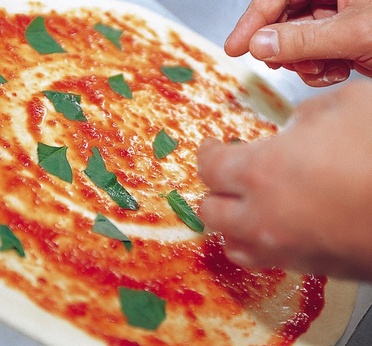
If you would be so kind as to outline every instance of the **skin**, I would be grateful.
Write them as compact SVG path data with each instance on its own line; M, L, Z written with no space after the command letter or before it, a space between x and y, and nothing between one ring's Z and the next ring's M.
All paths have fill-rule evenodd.
M256 58L266 62L268 66L276 69L282 66L298 73L305 83L315 87L331 85L343 81L349 77L350 70L354 69L363 74L372 77L372 20L372 2L368 0L253 0L227 40L225 46L225 51L232 56L238 56L249 52Z
M240 144L223 144L215 139L207 139L200 148L198 160L200 176L211 189L202 206L202 219L209 228L224 233L226 254L233 261L243 266L257 268L276 266L321 274L329 274L353 279L372 280L372 111L372 81L358 81L346 85L330 94L326 94L303 103L295 109L291 125L281 133L269 139Z
M331 93L326 93L299 105L294 111L290 126L272 138L245 144L223 144L214 139L208 139L201 146L198 158L200 175L211 191L202 205L202 219L209 228L223 233L226 243L225 248L227 256L236 263L251 268L261 268L275 266L309 272L372 281L372 81L365 79L344 85ZM346 80L352 68L367 76L372 77L372 1L364 0L253 0L226 42L225 50L229 55L236 56L249 52L273 68L284 67L296 71L308 85L323 86Z
M198 157L200 176L211 189L202 206L202 219L211 230L223 232L226 243L225 248L227 256L236 263L251 268L261 268L274 266L368 281L372 281L372 135L372 81L359 80L303 103L294 110L290 126L273 138L245 144L226 145L210 138L201 145ZM305 83L314 86L325 86L346 80L352 68L367 76L372 76L372 1L364 0L253 0L226 42L225 49L230 56L237 56L249 52L273 68L285 67L297 72Z

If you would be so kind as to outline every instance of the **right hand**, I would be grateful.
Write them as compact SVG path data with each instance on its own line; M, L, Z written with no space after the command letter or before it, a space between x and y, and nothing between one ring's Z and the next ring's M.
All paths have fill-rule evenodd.
M253 0L226 41L225 48L228 55L239 56L249 51L256 58L265 62L272 68L284 67L297 72L304 82L312 86L327 86L347 79L352 68L363 74L372 78L372 1L363 0Z
M201 206L201 216L206 225L212 230L222 232L226 242L225 249L226 255L237 264L250 268L267 268L275 266L320 274L335 275L362 280L372 280L372 106L372 81L359 81L345 85L334 92L325 94L304 102L295 109L291 126L269 139L231 145L209 140L200 147L198 159L200 177L211 190Z

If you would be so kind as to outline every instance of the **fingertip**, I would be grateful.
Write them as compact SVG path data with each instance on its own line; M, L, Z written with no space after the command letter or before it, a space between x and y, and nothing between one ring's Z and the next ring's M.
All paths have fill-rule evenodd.
M344 81L350 76L350 68L346 68L345 66L336 66L324 72L324 76L323 79L325 83L334 84Z
M224 45L224 49L227 55L233 57L237 57L242 55L248 52L249 50L249 41L243 40L234 30L227 38Z
M266 65L271 69L276 70L282 67L283 65L279 63L267 62L266 61Z
M350 67L346 63L338 62L336 63L332 62L325 65L324 69L321 73L317 74L304 73L298 72L298 74L303 81L308 85L314 87L321 87L333 85L344 81L349 78L350 74Z

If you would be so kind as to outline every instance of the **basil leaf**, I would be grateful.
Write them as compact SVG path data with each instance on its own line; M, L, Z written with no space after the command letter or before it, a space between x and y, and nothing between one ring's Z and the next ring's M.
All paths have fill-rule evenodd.
M179 195L179 194L175 189L166 196L168 203L180 219L182 221L189 227L193 230L200 233L204 232L204 225L200 219L195 213L192 209L187 203L185 199Z
M1 74L0 76L0 84L4 84L8 82L7 81Z
M80 105L81 97L82 96L70 93L59 92L51 90L47 90L42 92L53 104L56 111L62 113L66 118L70 120L81 121L87 121L85 116Z
M170 79L171 81L176 82L184 83L193 80L193 70L190 68L179 66L162 66L161 69L162 73Z
M165 309L166 301L160 298L151 292L140 290L134 290L123 287L119 287L119 292L121 307L122 311L126 317L129 325L143 328L149 330L156 330L166 317Z
M98 213L94 223L93 230L95 232L103 235L108 237L112 239L120 240L129 252L132 246L132 243L129 238L119 231L117 227L112 223L103 215Z
M109 26L99 23L94 26L95 30L99 32L109 40L118 48L121 50L122 47L120 43L120 38L123 32L122 30L115 29Z
M66 146L60 147L55 147L44 144L39 142L38 145L37 150L39 165L43 168L49 173L69 183L72 183L72 170L66 156L67 148Z
M25 33L25 37L27 41L31 46L33 48L41 54L46 54L61 53L66 52L53 38L47 31L45 25L45 18L38 16L32 20L26 29Z
M139 206L135 199L131 196L117 180L117 178L115 174L111 172L107 171L104 161L97 147L92 148L93 153L88 162L88 166L84 172L93 182L96 186L102 189L107 192L112 199L121 207L125 209L134 210L138 210Z
M124 78L122 74L117 74L119 75L115 75L108 78L108 82L112 90L118 94L126 98L130 99L134 98L133 97L132 93L128 85L124 80Z
M162 130L158 132L153 143L154 153L157 158L160 159L164 158L166 156L176 149L178 142L172 138L166 133L164 129L162 129Z
M1 244L0 251L5 251L11 249L15 249L21 257L25 257L25 253L22 245L20 241L13 233L8 226L4 225L0 225L0 234Z

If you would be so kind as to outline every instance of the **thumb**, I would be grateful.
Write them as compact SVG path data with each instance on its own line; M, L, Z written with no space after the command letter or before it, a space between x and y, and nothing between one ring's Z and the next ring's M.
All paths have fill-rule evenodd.
M372 68L372 54L367 43L368 36L365 35L366 28L362 25L358 25L362 19L354 16L346 16L340 13L332 17L326 19L298 22L290 22L273 24L257 31L252 37L250 43L250 52L256 58L267 62L288 63L307 60L332 59L363 60L364 62L370 59ZM369 26L369 30L372 30L372 25L369 20L364 22L365 26Z

